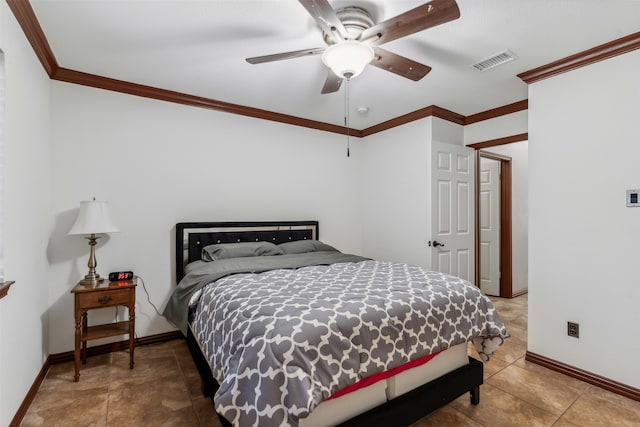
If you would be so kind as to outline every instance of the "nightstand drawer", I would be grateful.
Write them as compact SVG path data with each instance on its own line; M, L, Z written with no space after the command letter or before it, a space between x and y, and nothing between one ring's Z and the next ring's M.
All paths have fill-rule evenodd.
M108 307L120 305L128 305L131 300L130 295L130 289L123 289L116 291L112 290L77 294L78 298L79 307L83 309L93 308Z

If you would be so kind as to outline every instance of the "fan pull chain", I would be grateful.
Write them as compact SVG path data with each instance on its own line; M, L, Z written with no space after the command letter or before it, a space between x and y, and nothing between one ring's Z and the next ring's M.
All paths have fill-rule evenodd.
M346 77L345 98L345 116L344 118L347 135L347 157L350 157L350 125L349 120L350 116L349 109L349 85L350 79Z

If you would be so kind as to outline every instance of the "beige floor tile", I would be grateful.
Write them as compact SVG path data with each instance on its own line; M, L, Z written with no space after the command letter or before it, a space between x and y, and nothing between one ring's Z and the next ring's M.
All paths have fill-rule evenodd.
M521 358L525 355L527 349L526 345L524 345L508 338L507 338L503 344L495 351L492 357L501 360L506 363L510 364Z
M505 324L510 335L511 336L507 339L513 342L517 343L525 347L527 346L528 339L527 334L527 329L520 326L512 321L505 321Z
M587 390L566 412L560 419L582 426L598 426L635 427L640 426L640 402L635 401L593 386L589 386Z
M172 425L165 423L169 420L180 421L184 425L200 425L183 379L179 375L171 377L145 380L134 383L124 383L112 386L109 392L108 424L113 426L132 425ZM156 420L161 424L155 424ZM143 422L147 424L138 424Z
M222 426L216 413L213 406L212 402L208 397L204 397L193 398L192 403L193 407L202 427L220 427Z
M109 369L112 358L112 354L107 354L88 357L86 364L80 364L80 380L75 383L75 366L74 362L68 362L52 365L47 374L45 379L41 385L39 390L45 390L51 388L58 390L81 390L85 388L92 388L102 385L106 385L110 382Z
M509 365L508 363L496 358L493 358L483 365L483 377L485 381Z
M71 389L63 389L59 390L53 389L49 389L38 393L30 406L30 410L36 412L41 412L46 410L67 409L76 402L83 400L92 399L105 400L108 394L109 385L102 385L95 387L83 387L75 390Z
M474 421L450 406L445 406L426 417L415 423L410 427L436 427L445 426L468 427L483 427L478 422Z
M123 382L130 383L137 383L142 382L148 379L158 379L180 375L179 366L172 349L168 352L159 352L159 354L151 353L147 356L140 355L135 361L134 369L129 368L128 353L122 353L114 354L113 361L109 373L112 383L119 383Z
M59 396L53 393L48 393L47 401L57 401L52 405L45 405L45 408L39 408L38 405L32 405L20 425L24 427L39 426L54 427L97 426L106 426L107 404L107 388L101 391L93 390L86 390L84 393L78 394Z
M133 427L173 427L177 426L184 427L199 427L200 423L192 407L190 406L172 412L158 411L138 411L132 406L127 412L121 412L112 416L110 411L107 426L112 427L130 426Z
M486 381L487 383L542 409L550 413L560 416L580 395L583 390L582 388L574 388L572 382L565 380L565 377L561 375L539 375L534 372L512 364L494 375Z
M175 357L185 379L189 393L192 398L196 398L201 396L201 378L197 369L194 364L193 359L186 345L174 347Z
M552 425L554 426L552 427L581 427L581 426L567 421L562 418Z
M520 327L526 330L528 327L528 316L526 315L523 315L512 318L510 321L510 323Z
M473 420L485 426L498 427L504 427L523 426L532 427L543 426L547 427L552 425L558 418L558 416L545 411L514 396L488 384L481 386L480 399L480 404L474 406L469 401L468 396L462 396L453 402L451 406Z

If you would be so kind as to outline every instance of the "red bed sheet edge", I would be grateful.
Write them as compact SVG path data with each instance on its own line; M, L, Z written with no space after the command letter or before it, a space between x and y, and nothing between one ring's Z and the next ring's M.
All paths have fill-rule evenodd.
M363 379L338 391L325 400L329 400L337 398L360 389L364 388L373 384L391 377L405 371L425 364L439 354L439 353L430 354L408 362L402 365L380 373L375 374L369 377Z

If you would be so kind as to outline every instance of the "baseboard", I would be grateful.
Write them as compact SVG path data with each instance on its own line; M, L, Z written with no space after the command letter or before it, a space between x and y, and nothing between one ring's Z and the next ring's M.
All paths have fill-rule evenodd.
M51 365L75 360L74 359L74 351L71 351L62 353L52 354L48 356L23 401L8 427L18 427L22 421L35 397L40 386L44 380ZM136 346L141 346L165 342L177 339L185 339L180 331L173 331L134 339ZM106 354L111 352L125 350L129 348L129 340L121 341L87 348L87 355L90 356L102 354Z
M41 369L29 390L26 396L13 418L8 427L18 427L22 421L27 412L29 407L34 399L37 392L42 382L45 378L50 366L49 358L47 358L44 363Z
M525 356L525 360L545 367L604 389L631 399L636 401L640 401L640 389L635 388L606 378L589 372L537 354L527 351Z
M519 291L517 292L512 294L511 298L515 298L523 295L528 294L528 289L523 289L525 290Z

